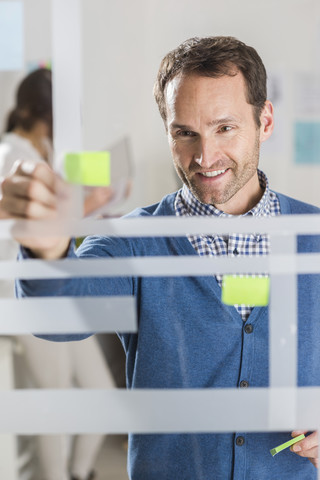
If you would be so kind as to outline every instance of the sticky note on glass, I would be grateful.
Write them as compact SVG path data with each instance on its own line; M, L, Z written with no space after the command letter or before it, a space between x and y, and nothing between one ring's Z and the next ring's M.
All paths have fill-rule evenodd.
M264 306L268 305L269 297L270 281L269 277L247 276L224 275L222 283L222 294L221 298L222 302L228 305L246 305L254 307L255 306Z
M110 185L111 178L110 171L110 152L104 151L105 152L87 151L85 152L76 152L66 153L64 156L63 166L65 179L71 183L89 186L106 186Z
M305 435L303 434L301 435L296 437L287 442L280 445L270 450L271 455L274 456L278 453L287 448L288 448L296 443L301 440L305 438Z
M0 70L5 71L12 71L21 70L23 67L23 59L24 61L23 48L24 43L23 34L23 5L21 1L0 1Z

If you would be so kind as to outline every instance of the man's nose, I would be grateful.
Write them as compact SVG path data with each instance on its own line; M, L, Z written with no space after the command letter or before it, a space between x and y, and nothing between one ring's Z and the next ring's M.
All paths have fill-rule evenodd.
M199 147L199 151L195 154L194 159L195 162L204 169L207 168L211 168L217 161L221 160L221 151L219 147L219 142L214 139L210 138L211 139L203 139L200 143Z

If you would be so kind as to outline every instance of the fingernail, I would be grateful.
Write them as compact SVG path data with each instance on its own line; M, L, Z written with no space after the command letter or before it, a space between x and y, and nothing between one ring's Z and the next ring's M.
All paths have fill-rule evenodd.
M298 445L294 445L293 447L293 451L296 452L297 452L301 451L301 447Z
M21 163L21 169L24 173L29 175L33 172L36 165L34 162L29 161L25 161Z

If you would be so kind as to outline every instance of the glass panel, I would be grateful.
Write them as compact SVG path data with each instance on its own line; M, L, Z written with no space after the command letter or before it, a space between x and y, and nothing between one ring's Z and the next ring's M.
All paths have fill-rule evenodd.
M70 1L51 0L61 16L55 30L50 1L24 0L25 62L22 71L0 71L0 120L5 133L0 144L0 175L7 175L16 158L46 162L63 176L66 151L76 159L69 180L78 183L68 194L61 186L58 223L29 222L25 231L1 219L0 272L0 400L4 413L0 428L0 477L12 480L92 479L94 470L97 478L128 478L127 464L131 480L178 479L316 479L315 451L308 451L311 462L281 446L303 431L314 436L320 425L318 407L320 399L319 356L319 226L308 215L320 212L302 201L319 206L319 175L320 89L319 75L320 5L318 0L290 0L262 2L200 0L195 11L194 3L162 0ZM172 121L164 127L152 97L152 88L162 57L186 38L229 33L257 49L267 70L269 103L265 104L258 126L251 96L259 90L255 83L250 94L235 75L209 76L207 62L201 75L185 75L165 90L164 114ZM26 124L7 127L7 115L15 105L14 91L32 69L52 65L54 91L53 110L50 78L49 113L40 119L45 138L37 143ZM15 261L18 246L7 233L35 234L25 246L34 248L53 231L55 235L74 234L81 262ZM171 161L172 154L181 177L194 195L180 190L159 204L161 197L182 187ZM4 161L12 137L28 147ZM226 302L220 301L224 274L231 275L231 291ZM260 209L254 210L267 186L263 173L256 175L257 160L271 190ZM153 205L135 212L135 220L110 220L145 205ZM13 299L13 277L22 277L17 295L33 298ZM25 105L11 117L25 121L30 107ZM31 333L49 334L54 343L26 334L28 324ZM86 339L89 324L101 334ZM196 231L199 216L211 222ZM254 221L257 214L262 220L245 230L245 221ZM18 183L20 199L25 197L24 183ZM109 309L105 296L118 300ZM103 162L96 164L96 152L102 152ZM238 280L251 279L244 288ZM249 219L237 218L250 210ZM132 311L137 312L137 331ZM234 214L234 219L216 218ZM107 332L117 328L119 336ZM42 322L49 330L40 332Z

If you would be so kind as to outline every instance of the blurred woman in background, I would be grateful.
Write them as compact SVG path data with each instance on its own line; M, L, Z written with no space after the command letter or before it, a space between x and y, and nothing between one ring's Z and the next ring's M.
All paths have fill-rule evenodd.
M29 159L52 164L53 153L52 148L52 91L51 70L41 68L31 73L23 79L17 90L15 106L8 116L6 128L0 144L0 176L6 176L13 167L16 161ZM81 342L58 343L46 342L30 335L18 336L18 341L22 345L24 358L34 386L41 388L69 388L75 385L85 388L114 388L114 381L95 336ZM96 457L104 439L103 435L82 435L74 438L72 452L69 456L68 442L66 436L48 435L37 436L36 459L39 467L32 477L33 480L92 480L94 476L94 468ZM109 190L98 189L96 197L95 192L84 206L85 214L107 202L111 195ZM2 245L0 259L16 259L18 247L14 240L5 240ZM13 297L14 288L13 281L0 281L0 297Z

